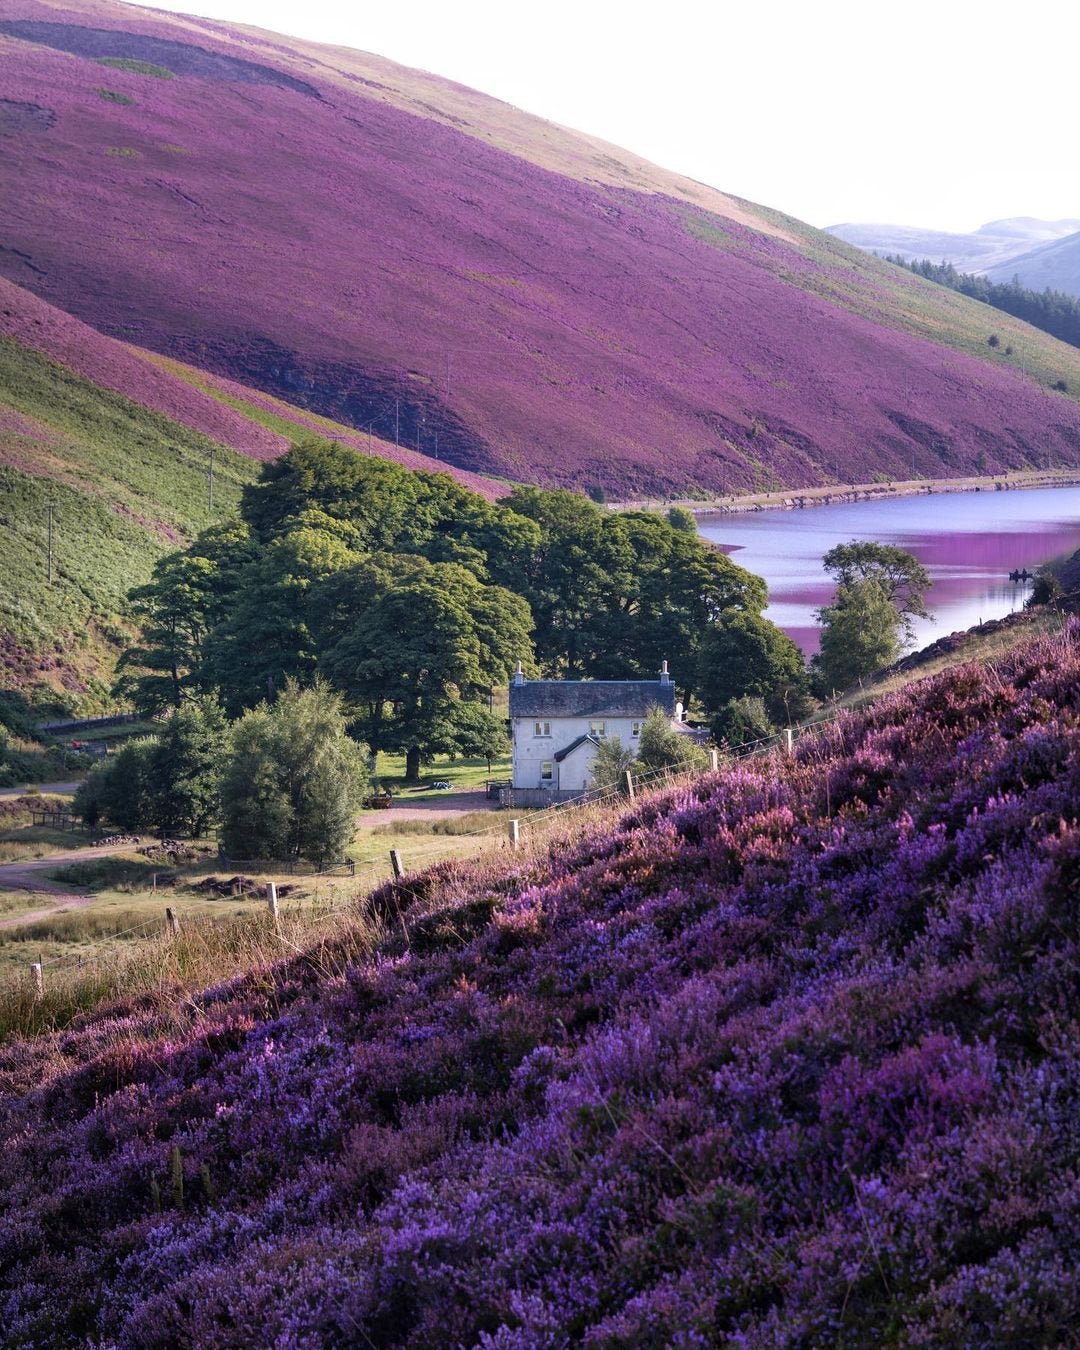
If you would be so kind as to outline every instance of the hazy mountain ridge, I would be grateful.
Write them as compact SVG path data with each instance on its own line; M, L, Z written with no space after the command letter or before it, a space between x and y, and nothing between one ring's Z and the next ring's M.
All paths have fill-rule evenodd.
M987 357L981 308L926 287L798 222L713 191L450 83L359 54L93 0L63 7L32 0L2 0L0 48L9 71L4 144L27 188L18 203L5 203L3 271L39 295L108 332L379 435L482 474L641 495L907 474L940 474L1021 465L1046 445L1066 459L1080 447L1080 409ZM1017 324L1038 382L1080 389L1080 358Z
M928 259L933 262L951 262L959 271L991 275L1000 280L1011 280L1011 276L998 276L995 271L1006 267L1010 261L1080 230L1080 218L1050 222L1028 217L1017 217L986 223L971 233L955 233L924 228L879 224L845 223L827 227L827 232L856 246L879 255L899 255L911 260Z
M986 275L993 281L1009 282L1018 276L1023 286L1040 291L1046 289L1080 297L1080 231L1046 243L987 270Z

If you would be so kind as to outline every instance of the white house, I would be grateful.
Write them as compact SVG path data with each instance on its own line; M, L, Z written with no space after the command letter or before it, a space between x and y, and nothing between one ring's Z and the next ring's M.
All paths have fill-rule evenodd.
M512 792L551 793L552 801L583 792L592 786L592 763L596 751L602 739L616 736L624 746L635 749L643 722L652 709L659 706L673 721L681 721L682 707L676 703L675 688L664 661L659 680L595 681L526 680L519 665L508 691L512 741Z

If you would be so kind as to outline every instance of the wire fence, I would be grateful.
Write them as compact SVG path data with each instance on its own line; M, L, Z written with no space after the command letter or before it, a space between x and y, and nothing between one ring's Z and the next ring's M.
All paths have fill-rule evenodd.
M502 853L532 853L552 846L560 834L568 841L578 836L591 820L600 821L617 805L630 806L640 794L660 788L685 787L732 763L782 749L793 753L796 733L791 728L720 754L714 750L710 766L679 770L665 767L639 772L629 768L620 784L540 809L526 809L515 816L504 810L492 813L492 823L458 834L445 834L411 845L390 848L383 859L347 860L332 866L316 866L221 857L225 868L247 867L263 877L245 876L249 895L263 893L267 923L285 947L299 950L292 938L335 919L360 916L370 895L386 882L411 880L438 862L478 862ZM236 919L215 915L195 915L164 906L160 915L114 933L101 934L110 944L142 938L173 939L183 931L217 931ZM28 963L34 990L39 997L44 996L46 971L81 970L115 958L115 947L101 952L62 954ZM278 884L270 877L304 876L316 882L315 896L278 897ZM319 896L319 881L343 876L360 883L342 897L334 889ZM817 738L834 730L830 721L799 730L798 735ZM296 928L287 938L281 927L283 918ZM72 911L59 910L50 920ZM158 891L156 876L150 890Z

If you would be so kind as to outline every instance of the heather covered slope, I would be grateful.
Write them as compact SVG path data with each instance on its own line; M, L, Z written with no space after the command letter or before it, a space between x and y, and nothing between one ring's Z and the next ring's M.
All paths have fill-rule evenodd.
M449 83L361 54L100 1L1 0L0 49L7 77L0 117L4 155L26 190L4 196L2 272L99 329L342 421L392 438L397 408L401 443L477 472L626 494L791 484L911 473L935 475L1017 466L1048 450L1065 464L1080 456L1080 407L1048 385L1080 391L1080 354L995 315L1000 354L988 351L985 312L785 217L697 185Z
M646 803L575 844L486 874L448 869L376 897L393 922L372 959L344 963L331 945L187 1000L144 999L3 1050L1 1253L8 1343L381 1345L1053 1345L1067 1342L1080 1314L1077 886L1080 872L1080 628L1020 650L995 670L965 666L907 690L801 744L794 760L758 759Z

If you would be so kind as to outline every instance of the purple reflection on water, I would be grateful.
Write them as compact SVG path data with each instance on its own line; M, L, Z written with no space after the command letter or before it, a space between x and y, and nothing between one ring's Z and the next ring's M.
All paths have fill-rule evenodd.
M700 531L742 566L766 578L771 599L767 614L809 655L817 651L819 631L813 611L832 600L832 584L820 565L822 556L833 546L853 539L874 540L907 548L928 568L934 583L927 597L932 619L916 623L916 647L921 647L941 636L1020 609L1030 591L1029 585L1008 581L1010 570L1033 570L1045 561L1080 549L1080 487L999 492L951 493L814 507L796 511L773 510L729 516L704 516L699 521Z

